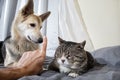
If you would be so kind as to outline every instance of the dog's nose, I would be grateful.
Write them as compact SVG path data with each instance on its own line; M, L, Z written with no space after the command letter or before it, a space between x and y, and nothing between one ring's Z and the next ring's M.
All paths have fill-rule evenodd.
M39 38L38 41L38 43L42 43L43 42L43 38Z

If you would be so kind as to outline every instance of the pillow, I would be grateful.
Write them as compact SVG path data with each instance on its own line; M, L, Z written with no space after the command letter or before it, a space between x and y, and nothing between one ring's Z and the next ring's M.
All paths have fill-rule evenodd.
M103 64L112 65L110 66L120 67L120 46L114 46L110 47L102 48L92 52L93 57L100 63Z

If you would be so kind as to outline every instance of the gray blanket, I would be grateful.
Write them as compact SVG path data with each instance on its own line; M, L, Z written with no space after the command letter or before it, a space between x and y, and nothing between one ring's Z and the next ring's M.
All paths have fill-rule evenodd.
M113 47L109 47L100 49L93 52L92 53L92 54L97 61L102 64L107 64L103 66L98 65L100 66L95 66L94 68L90 70L86 73L75 78L70 77L63 73L59 73L54 71L45 71L40 75L26 76L19 79L20 80L120 80L120 46L117 46ZM51 58L47 58L49 59L46 59L47 64L53 59Z

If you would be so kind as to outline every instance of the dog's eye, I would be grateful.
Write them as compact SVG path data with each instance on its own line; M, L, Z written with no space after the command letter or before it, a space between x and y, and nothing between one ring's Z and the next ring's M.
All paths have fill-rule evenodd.
M42 27L41 25L40 30Z
M31 27L35 27L36 25L33 23L30 24Z

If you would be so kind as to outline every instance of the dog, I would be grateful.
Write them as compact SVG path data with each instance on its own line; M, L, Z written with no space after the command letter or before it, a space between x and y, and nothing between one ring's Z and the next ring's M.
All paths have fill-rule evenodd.
M7 67L14 66L19 60L23 54L24 52L28 51L32 51L38 49L39 49L39 43L42 43L43 42L43 38L41 33L40 30L42 27L42 22L47 19L51 12L49 11L43 14L38 16L39 15L35 15L33 10L34 6L33 0L28 0L27 4L20 10L14 19L11 27L11 36L6 39L3 44L3 49L5 50L4 53L4 66Z

